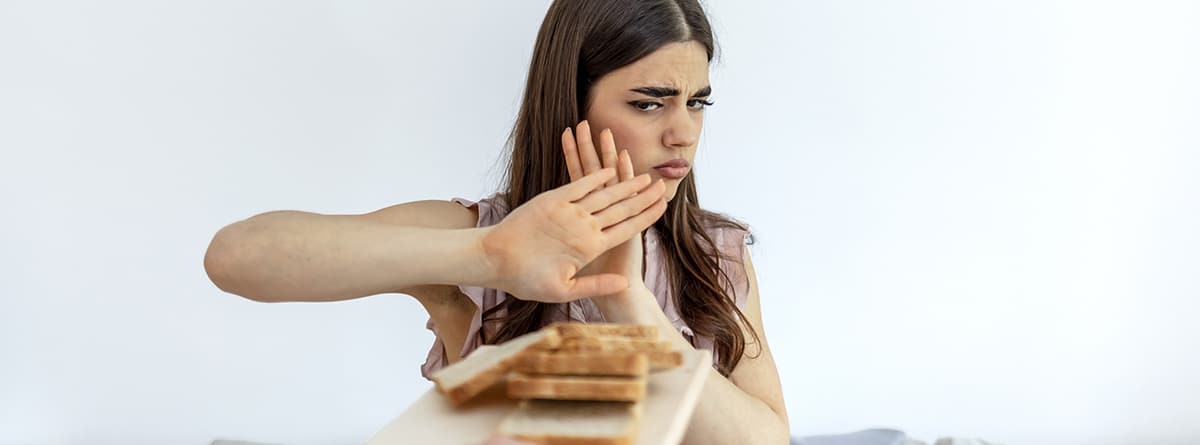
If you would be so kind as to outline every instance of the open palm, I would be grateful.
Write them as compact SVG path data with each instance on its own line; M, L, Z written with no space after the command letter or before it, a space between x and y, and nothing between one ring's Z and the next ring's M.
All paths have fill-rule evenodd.
M584 268L605 252L634 238L662 215L666 206L663 196L666 188L660 183L651 183L649 175L635 176L606 187L605 182L616 181L617 172L612 169L602 169L569 184L538 195L513 211L497 225L490 227L481 242L486 257L496 274L490 285L522 299L558 303L585 297L615 293L628 288L631 283L622 260L604 260L604 268ZM637 264L640 272L640 245L639 241Z
M626 150L617 151L611 130L601 131L599 149L592 143L591 130L587 121L583 121L576 129L573 135L569 128L562 134L562 143L564 155L571 181L576 182L602 169L613 168L617 169L617 177L606 182L606 187L613 187L619 183L634 178L632 162ZM585 266L581 273L586 275L597 274L616 274L625 277L630 286L644 285L643 278L644 247L643 242L644 227L633 236L608 250ZM660 180L654 183L665 191L665 184Z

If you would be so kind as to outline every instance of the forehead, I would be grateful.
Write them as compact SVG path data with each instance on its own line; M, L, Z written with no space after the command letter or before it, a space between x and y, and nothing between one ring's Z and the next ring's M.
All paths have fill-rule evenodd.
M601 78L596 87L611 87L626 88L634 86L659 86L680 88L690 94L693 90L709 85L707 53L703 45L694 41L668 44L633 63L613 71Z

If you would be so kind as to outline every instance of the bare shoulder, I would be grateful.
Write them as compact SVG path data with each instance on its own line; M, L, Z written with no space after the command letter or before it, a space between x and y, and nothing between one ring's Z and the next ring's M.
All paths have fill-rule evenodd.
M360 215L354 215L355 218L376 222L400 225L445 229L463 229L476 227L478 219L478 207L468 207L452 201L432 200L422 200L398 204Z

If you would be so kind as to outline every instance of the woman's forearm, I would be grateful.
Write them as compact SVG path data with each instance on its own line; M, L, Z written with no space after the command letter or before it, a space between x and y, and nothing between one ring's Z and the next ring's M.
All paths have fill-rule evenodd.
M774 411L765 402L748 394L714 369L709 366L706 372L710 372L687 430L684 443L693 445L743 443L766 444L786 444L789 440L789 429L782 415ZM695 349L671 323L658 305L655 296L643 287L631 289L627 294L592 299L608 321L619 323L651 324L659 327L660 339L672 342L676 349Z
M205 266L212 281L223 290L257 301L335 301L403 290L414 286L433 284L467 284L482 285L490 281L492 269L485 258L479 243L488 228L450 230L394 225L338 215L325 215L295 211L268 212L227 226L215 236L206 254Z

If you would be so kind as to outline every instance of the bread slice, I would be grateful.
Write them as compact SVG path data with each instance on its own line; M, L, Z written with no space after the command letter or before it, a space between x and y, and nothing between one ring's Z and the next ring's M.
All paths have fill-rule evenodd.
M556 329L541 329L521 336L493 348L481 349L476 351L460 361L435 372L431 376L439 390L454 404L459 404L471 398L502 379L522 353L532 348L555 348L562 341Z
M683 365L683 354L679 351L672 350L670 351L654 351L646 352L651 371L658 371L677 367Z
M599 352L642 352L647 355L651 370L656 371L672 368L682 365L683 357L680 352L674 351L671 342L614 336L592 336L590 337L581 337L563 338L558 348L559 353L574 353L591 354Z
M646 377L581 376L565 375L533 375L513 373L507 379L507 394L509 398L527 399L579 400L600 401L625 401L630 402L642 400L646 392Z
M633 338L618 336L591 336L587 337L581 337L563 338L558 349L565 352L598 351L633 351L637 352L668 351L672 349L670 342L638 338Z
M645 376L649 369L650 361L646 353L630 351L564 352L537 352L531 351L522 355L513 367L514 371L530 374L556 374L598 376Z
M639 403L613 402L588 402L545 400L525 400L500 424L499 433L536 444L547 445L632 445L636 439L637 425L642 409Z
M602 336L617 336L650 340L657 340L658 336L657 326L651 325L618 324L610 323L554 322L548 327L558 330L560 336L565 339L572 338Z

